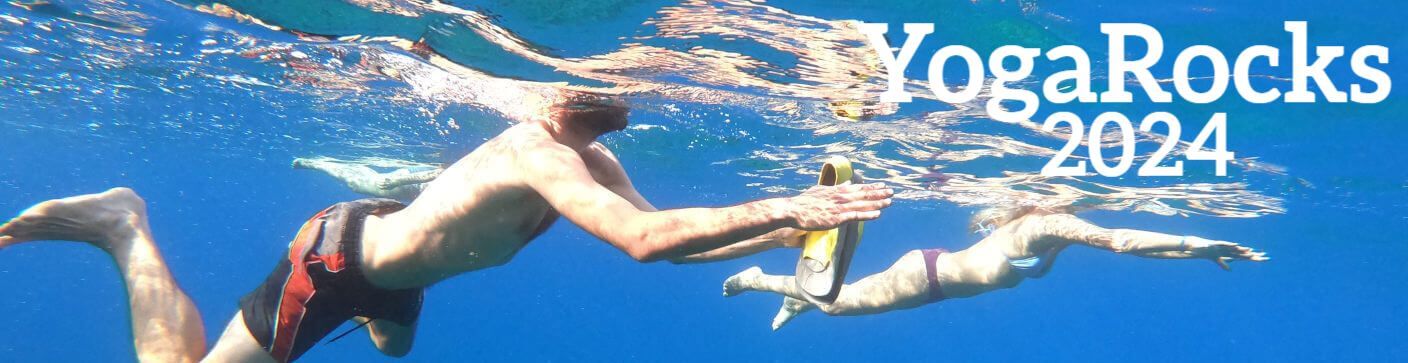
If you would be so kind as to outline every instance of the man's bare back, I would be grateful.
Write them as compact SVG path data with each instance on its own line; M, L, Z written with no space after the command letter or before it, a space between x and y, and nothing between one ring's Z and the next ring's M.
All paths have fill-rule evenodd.
M520 124L491 139L449 167L404 210L381 217L372 216L367 219L363 244L363 265L370 280L383 287L396 288L425 286L456 274L504 264L520 249L555 221L559 215L526 181L520 164L532 161L520 151L553 142L543 129L532 124Z

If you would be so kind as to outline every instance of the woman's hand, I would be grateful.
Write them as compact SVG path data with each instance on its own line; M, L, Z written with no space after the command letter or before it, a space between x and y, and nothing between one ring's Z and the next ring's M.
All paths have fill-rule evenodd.
M1269 259L1264 252L1259 252L1232 242L1207 240L1202 238L1190 236L1186 238L1187 249L1193 257L1209 259L1217 264L1224 270L1230 270L1230 262L1242 260L1259 262L1268 261Z

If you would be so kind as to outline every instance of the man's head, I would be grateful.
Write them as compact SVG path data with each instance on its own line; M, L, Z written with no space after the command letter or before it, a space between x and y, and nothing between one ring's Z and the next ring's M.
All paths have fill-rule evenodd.
M578 130L590 134L594 137L607 133L622 130L628 125L627 117L630 109L620 100L613 97L580 93L575 93L549 107L549 114L552 120L562 126Z

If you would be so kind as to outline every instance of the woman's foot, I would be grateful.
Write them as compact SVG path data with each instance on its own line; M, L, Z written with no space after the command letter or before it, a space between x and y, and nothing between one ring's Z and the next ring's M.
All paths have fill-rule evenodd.
M762 275L763 273L760 267L754 266L745 270L726 279L723 285L723 296L728 297L734 296L750 290L757 277Z
M772 324L772 330L776 331L789 322L798 315L815 308L815 305L803 300L788 297L784 297L783 303L777 314L774 318Z
M52 240L87 242L110 251L114 243L125 243L146 229L145 203L135 192L126 188L115 188L105 192L47 201L36 205L22 212L19 216L0 226L0 248L31 241Z

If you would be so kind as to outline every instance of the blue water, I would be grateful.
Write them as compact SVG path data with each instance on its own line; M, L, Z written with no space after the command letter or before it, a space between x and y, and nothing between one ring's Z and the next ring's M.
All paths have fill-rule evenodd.
M1408 358L1408 310L1403 302L1408 254L1408 159L1399 154L1405 128L1402 91L1379 104L1249 105L1229 94L1216 104L1166 106L1183 121L1187 142L1213 112L1229 112L1229 148L1285 168L1285 174L1235 170L1225 178L1193 165L1183 179L1088 178L1106 185L1153 188L1183 182L1240 182L1285 210L1235 219L1187 206L1185 218L1097 203L1084 217L1103 225L1195 235L1241 243L1268 251L1274 260L1221 271L1206 261L1147 260L1086 249L1069 249L1049 276L1005 291L874 316L832 317L810 312L776 333L768 328L781 298L757 293L724 299L719 288L724 278L754 264L773 274L790 272L797 251L773 251L738 260L702 265L639 264L567 223L559 223L505 266L463 275L429 288L411 361L1012 361L1402 361ZM0 6L0 14L22 20L23 25L0 21L0 211L13 214L41 200L128 186L148 201L151 227L173 274L197 304L212 343L244 294L262 281L301 221L331 203L360 197L324 175L288 167L295 156L378 157L434 162L450 160L514 122L463 94L425 96L395 77L368 76L352 66L359 57L385 53L419 59L384 42L307 41L294 33L424 38L439 55L494 78L609 86L613 81L529 60L456 25L447 14L397 17L335 2L230 1L231 8L284 28L280 31L194 10L203 1L57 1L58 7ZM636 99L635 128L603 139L622 159L635 184L657 207L716 206L791 193L814 180L804 169L830 152L857 154L872 178L895 183L903 193L882 219L869 225L851 279L881 271L906 251L919 248L962 249L979 238L966 232L966 221L984 202L956 203L941 186L912 183L923 169L936 166L980 177L1037 172L1046 157L1025 155L947 163L913 156L914 145L949 147L920 137L939 129L920 117L949 107L921 101L863 123L826 119L815 93L731 84L668 65L623 70L637 81L736 92L726 103L647 93ZM1383 67L1396 81L1408 80L1399 52L1408 45L1400 22L1408 13L1398 2L1338 1L1279 2L1099 1L938 2L776 1L765 5L815 19L937 23L935 34L918 53L923 60L942 44L966 44L984 53L998 45L1081 45L1100 60L1102 22L1143 22L1159 28L1170 51L1205 43L1231 53L1256 43L1290 49L1282 21L1309 20L1312 45L1389 46L1393 61ZM0 361L125 361L133 358L125 292L109 257L88 245L54 242L25 244L0 253ZM683 39L658 36L647 20L658 19L667 2L610 0L587 3L455 1L454 6L483 14L554 59L589 58L636 42L682 51L695 46L728 50L786 70L807 62L748 35ZM369 343L357 335L310 350L304 361L384 360ZM970 134L1007 136L1045 148L1061 145L1017 128L969 116L953 128ZM290 47L323 66L309 74L293 74L289 53L270 61L239 53L270 45ZM805 71L761 76L782 85L815 83ZM793 119L767 108L770 99L810 107ZM1044 107L1040 115L1067 109L1089 117L1110 106ZM1165 106L1144 103L1115 108L1136 116ZM1335 80L1355 80L1343 58L1330 71ZM915 61L910 77L923 79L922 62ZM1171 52L1155 73L1167 78ZM743 18L764 19L765 12L739 11ZM1289 77L1285 67L1260 74ZM698 2L685 7L708 8L725 4Z

